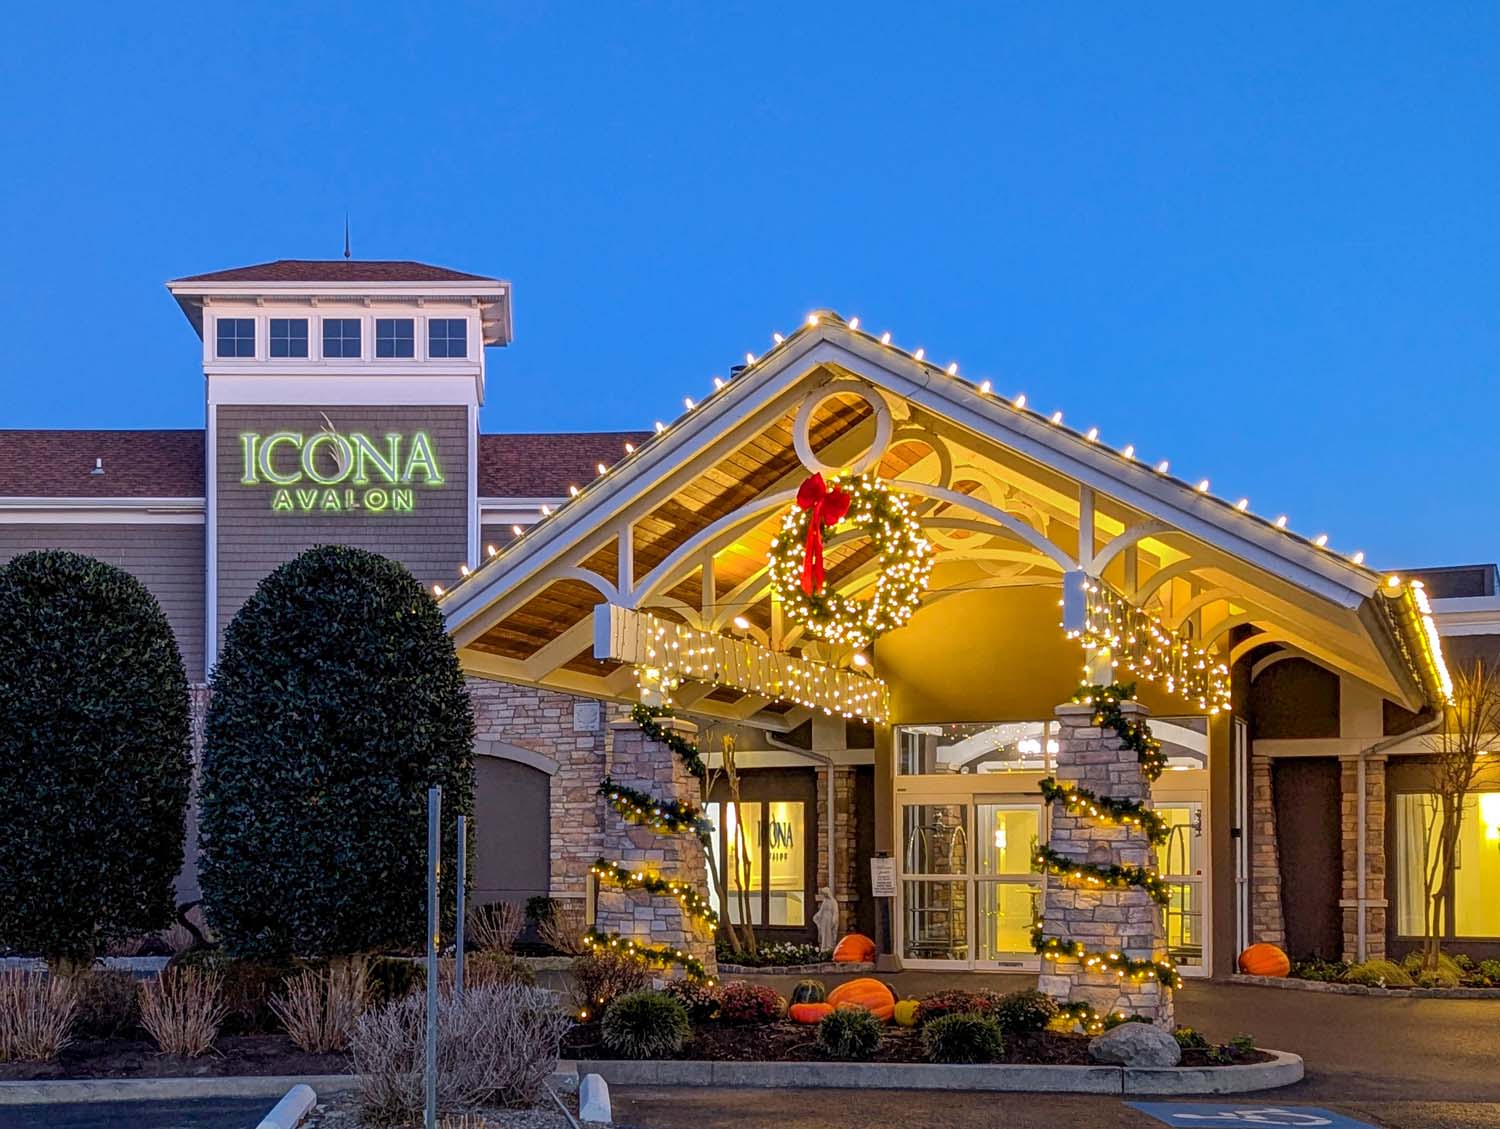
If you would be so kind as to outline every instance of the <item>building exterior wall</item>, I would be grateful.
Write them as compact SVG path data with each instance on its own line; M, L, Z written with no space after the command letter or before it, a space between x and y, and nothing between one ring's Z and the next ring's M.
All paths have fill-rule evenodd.
M45 549L64 549L90 556L119 567L141 580L156 598L172 627L191 684L204 682L204 604L205 600L204 529L202 523L6 523L0 523L0 563L24 552Z

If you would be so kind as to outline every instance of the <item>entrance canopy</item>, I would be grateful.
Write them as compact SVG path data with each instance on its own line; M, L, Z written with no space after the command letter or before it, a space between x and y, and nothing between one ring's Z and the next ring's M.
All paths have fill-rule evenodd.
M920 720L924 709L895 682L945 677L932 663L963 660L967 630L1003 637L1018 674L1042 662L1055 668L1049 705L1081 674L1084 642L1111 643L1120 678L1150 678L1182 708L1214 709L1227 697L1227 672L1236 662L1299 654L1361 682L1410 710L1441 704L1448 678L1420 585L1384 575L1193 484L1051 417L889 343L832 314L819 313L659 432L486 559L440 600L464 666L472 674L580 694L631 701L663 666L683 676L675 703L695 713L779 729L793 728L818 709L885 720ZM933 549L929 588L909 625L879 639L870 655L818 641L783 616L768 573L768 550L810 472L871 470L908 501ZM869 591L880 567L875 546L857 529L832 534L826 548L827 584L853 597ZM888 700L870 670L893 682ZM988 721L1005 715L978 705Z

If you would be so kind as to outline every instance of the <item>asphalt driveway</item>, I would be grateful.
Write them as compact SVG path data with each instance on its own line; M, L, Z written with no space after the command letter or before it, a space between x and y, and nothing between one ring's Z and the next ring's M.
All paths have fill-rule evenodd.
M200 1099L170 1102L146 1101L83 1103L0 1107L0 1129L253 1129L276 1102L276 1098L237 1098L233 1099Z

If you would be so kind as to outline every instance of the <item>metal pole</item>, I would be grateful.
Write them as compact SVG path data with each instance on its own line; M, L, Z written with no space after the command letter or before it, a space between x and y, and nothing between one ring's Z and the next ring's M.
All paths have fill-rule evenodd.
M425 1096L424 1129L437 1129L437 1063L439 976L438 971L440 844L441 788L432 787L428 793L427 937L427 1005L424 1086Z
M454 992L456 1001L461 1000L464 988L465 930L466 840L467 836L466 817L460 813L457 818L456 834L457 842L456 875L455 968Z

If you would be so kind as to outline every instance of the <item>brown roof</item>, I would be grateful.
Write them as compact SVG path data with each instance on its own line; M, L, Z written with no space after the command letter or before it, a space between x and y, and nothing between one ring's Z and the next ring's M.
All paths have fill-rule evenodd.
M342 283L397 282L403 283L469 281L495 282L492 277L461 272L413 261L307 260L283 259L265 263L184 277L174 282L321 282Z
M540 498L565 496L569 485L582 486L598 475L598 463L610 466L625 455L624 445L628 442L639 445L651 436L646 432L593 432L589 433L550 433L484 434L480 436L478 493L482 497Z
M117 497L196 498L204 497L204 432L200 430L0 430L0 497ZM104 474L90 473L102 457Z
M105 497L200 498L204 496L204 432L195 430L0 430L0 497ZM611 465L624 455L624 443L643 443L650 433L633 432L481 434L479 453L479 495L488 497L543 498L564 497L570 484L583 485L597 475L597 464ZM103 475L92 474L96 459L103 458Z

